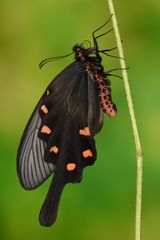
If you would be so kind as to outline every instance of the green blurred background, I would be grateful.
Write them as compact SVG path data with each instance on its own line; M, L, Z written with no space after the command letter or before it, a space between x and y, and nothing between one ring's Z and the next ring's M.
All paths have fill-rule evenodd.
M37 69L39 62L46 57L63 55L70 52L73 45L86 39L91 40L91 32L105 22L110 15L107 2L103 0L61 0L47 0L43 1L33 0L0 0L0 7L0 101L1 105L0 130L1 161L0 182L1 191L0 204L0 239L7 240L36 239L41 240L45 239L96 240L102 239L119 240L129 240L134 238L135 199L136 183L136 166L135 149L124 89L122 80L112 77L113 99L118 108L118 114L116 118L110 118L106 116L103 130L96 136L98 156L96 164L92 167L85 169L83 183L75 185L69 185L65 188L62 198L58 219L55 225L51 228L44 228L39 225L38 218L39 211L47 191L51 179L34 191L26 192L20 186L16 173L16 153L20 138L26 123L37 102L48 84L66 65L73 61L72 57L46 65L42 70ZM160 97L160 62L159 58L160 50L160 0L127 1L119 0L115 4L127 64L130 68L128 72L135 109L144 155L143 203L142 210L142 239L147 240L152 239L156 240L160 239L160 150L159 144L160 134L160 113L159 109ZM99 40L100 49L108 48L116 46L113 32ZM119 60L104 56L104 65L106 70L112 68L119 67ZM106 29L112 28L110 23Z

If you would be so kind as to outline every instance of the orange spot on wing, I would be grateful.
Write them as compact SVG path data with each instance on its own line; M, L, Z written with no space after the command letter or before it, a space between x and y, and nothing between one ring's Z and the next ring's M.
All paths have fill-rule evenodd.
M89 136L90 136L90 131L88 127L83 128L85 129L80 129L79 132L80 135Z
M68 163L66 167L68 171L72 171L76 168L76 164L74 163Z
M84 151L83 152L82 154L84 158L91 157L93 156L93 154L91 150L89 149L88 149Z
M58 153L59 150L57 146L53 146L50 148L50 152Z
M44 104L43 106L42 104L41 109L46 115L48 112L48 110L46 106Z
M41 133L50 134L51 132L51 130L48 126L44 125L41 130Z

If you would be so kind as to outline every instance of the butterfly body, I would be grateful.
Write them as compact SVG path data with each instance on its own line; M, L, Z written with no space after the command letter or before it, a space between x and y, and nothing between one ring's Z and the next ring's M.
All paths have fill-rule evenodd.
M116 107L112 100L111 95L110 82L107 78L107 73L104 72L101 62L102 60L96 47L92 48L85 48L81 45L76 45L72 48L75 55L75 61L63 70L49 85L45 91L31 116L23 134L19 147L17 157L17 171L22 186L26 189L30 190L38 187L54 172L54 176L51 185L44 203L41 209L39 218L42 226L51 226L56 220L60 197L64 187L68 183L76 183L82 181L83 168L90 165L93 165L97 157L94 137L100 130L102 126L103 112L111 116L115 116L116 112Z

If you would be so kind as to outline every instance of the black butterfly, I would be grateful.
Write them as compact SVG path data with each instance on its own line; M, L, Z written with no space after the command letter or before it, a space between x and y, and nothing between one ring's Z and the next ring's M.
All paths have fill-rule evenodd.
M90 165L93 165L96 159L96 151L94 135L99 132L102 126L103 112L111 116L116 116L116 107L112 100L111 96L110 81L106 78L111 75L109 72L104 72L103 67L101 63L102 59L100 53L108 55L107 51L113 50L99 50L97 42L97 39L110 31L95 37L96 32L108 23L109 19L105 24L92 33L94 43L94 47L85 48L82 44L74 46L72 50L75 55L75 61L65 68L49 85L41 98L32 114L23 134L19 147L17 157L17 170L21 185L27 190L31 190L38 187L53 173L55 173L46 198L41 209L39 219L42 226L51 226L56 220L60 197L65 184L70 183L79 183L82 179L83 168ZM41 62L40 67L54 59L52 57Z

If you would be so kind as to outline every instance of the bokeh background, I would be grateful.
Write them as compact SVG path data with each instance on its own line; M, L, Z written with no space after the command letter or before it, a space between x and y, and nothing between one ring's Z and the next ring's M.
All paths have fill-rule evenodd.
M106 117L103 130L96 136L98 156L96 164L92 167L85 169L83 183L75 185L71 184L65 188L60 205L58 220L52 228L44 228L39 225L38 218L39 211L47 191L51 178L37 190L28 192L21 188L16 173L16 153L20 138L27 121L36 104L49 82L68 64L73 61L72 57L48 64L42 70L38 69L38 63L46 57L63 55L70 52L73 45L87 39L91 41L91 32L104 23L110 15L106 0L48 0L42 1L30 0L0 0L0 6L0 129L0 239L7 240L35 239L42 240L61 239L80 240L102 240L106 239L115 240L125 240L134 239L135 198L136 190L136 166L135 149L124 89L122 80L112 77L113 99L118 108L118 114L115 119ZM127 65L130 67L128 71L134 104L144 155L143 201L142 212L142 239L147 240L152 239L156 240L160 239L160 148L160 113L159 109L160 95L160 0L127 1L119 0L115 4ZM110 48L116 46L113 32L98 40L101 49ZM104 56L104 65L106 70L112 68L119 67L119 60ZM111 23L105 29L111 29Z

